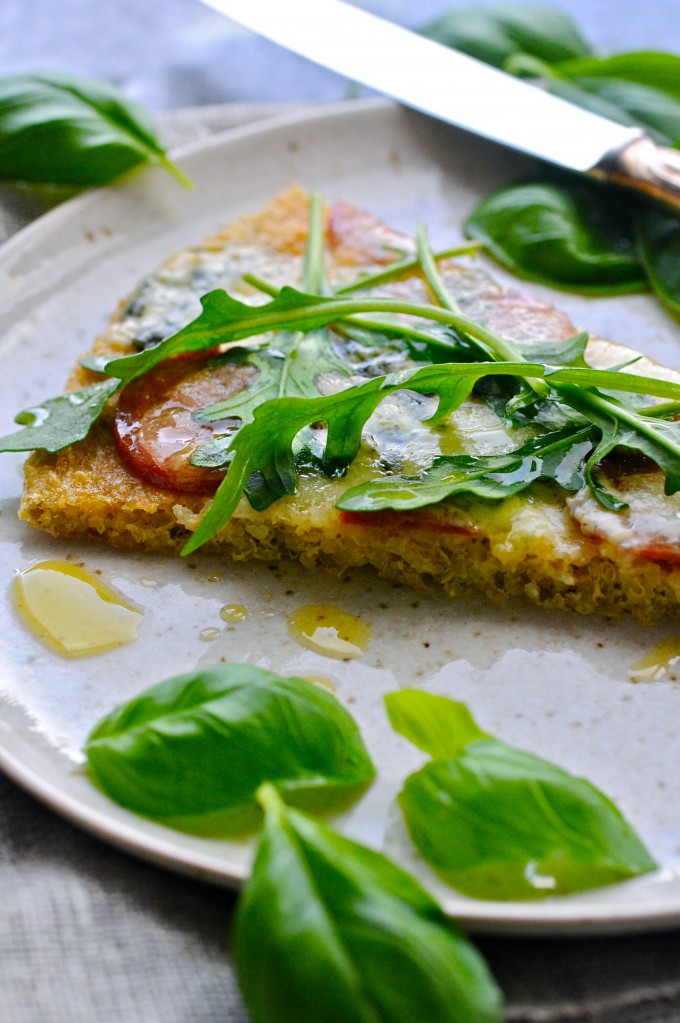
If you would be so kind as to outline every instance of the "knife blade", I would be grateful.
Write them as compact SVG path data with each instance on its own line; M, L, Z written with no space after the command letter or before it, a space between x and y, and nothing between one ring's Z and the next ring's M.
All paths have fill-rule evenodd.
M206 5L255 32L323 66L385 94L406 105L464 129L565 168L641 191L680 208L680 151L655 144L641 129L625 126L571 104L539 88L341 0L202 0Z

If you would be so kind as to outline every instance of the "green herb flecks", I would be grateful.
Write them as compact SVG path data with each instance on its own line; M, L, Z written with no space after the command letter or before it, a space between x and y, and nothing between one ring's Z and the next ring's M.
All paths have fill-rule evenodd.
M471 897L503 900L532 899L553 895L563 895L611 884L655 870L658 865L616 806L592 784L539 757L514 748L482 732L462 705L422 691L404 690L384 698L394 728L432 756L433 760L407 779L398 799L410 834L422 856L451 885Z

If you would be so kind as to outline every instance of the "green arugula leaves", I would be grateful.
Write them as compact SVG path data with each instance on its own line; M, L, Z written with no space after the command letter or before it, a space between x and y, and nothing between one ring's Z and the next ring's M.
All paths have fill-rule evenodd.
M470 215L465 225L469 237L482 241L496 260L522 277L585 294L613 295L649 288L675 312L680 308L680 279L674 271L679 245L680 216L628 194L623 204L615 191L597 183L548 172L544 180L513 184L484 199ZM486 8L456 8L422 30L429 36L511 73L536 79L538 85L568 101L623 124L641 126L658 144L675 145L680 139L680 56L654 52L625 53L602 57L595 54L572 21L560 12L517 4Z
M353 718L329 692L302 678L283 678L253 666L233 664L216 666L161 682L110 713L92 731L85 746L89 775L108 796L132 811L178 829L208 835L219 835L251 825L257 820L255 791L265 781L275 784L290 802L320 810L344 804L374 778L374 769Z
M266 813L264 827L252 874L238 906L235 928L235 954L240 987L254 1023L295 1023L322 1017L325 1023L413 1023L414 1019L437 1023L497 1023L500 1017L500 994L481 957L415 880L383 856L286 807L273 789L265 785L258 795Z
M47 400L40 405L20 412L15 419L22 429L0 439L0 451L23 451L42 450L50 452L57 452L86 437L95 421L99 418L108 400L120 386L120 380L106 379L76 391Z
M481 731L462 704L418 690L401 690L384 698L393 727L434 758L405 781L399 800L411 838L428 863L453 887L475 898L507 900L563 895L614 883L652 871L658 865L614 804L590 783L537 756L515 749Z
M103 185L144 164L156 164L166 169L184 185L190 184L183 172L169 160L147 112L108 83L56 72L47 72L33 75L0 76L0 178L80 188Z
M416 476L395 475L347 489L336 505L345 511L368 512L389 509L405 511L423 507L462 493L472 494L487 499L504 499L522 491L539 479L551 480L568 492L575 492L585 485L585 465L594 448L591 428L572 427L534 438L518 448L505 454L492 456L441 456L434 461L431 467Z
M195 413L200 422L236 416L241 427L204 445L191 457L194 465L230 469L183 553L190 553L214 536L231 517L244 493L259 511L284 495L294 493L300 465L312 463L330 477L344 472L359 452L364 428L381 401L398 390L439 397L429 421L436 423L455 412L475 387L508 427L527 426L534 435L515 448L494 456L443 456L416 476L396 476L357 487L339 501L341 509L419 508L464 492L488 499L508 498L538 479L550 480L571 493L587 484L604 507L620 511L623 505L597 482L596 463L616 447L629 447L651 457L664 472L669 495L680 487L680 426L665 419L680 408L680 385L668 381L588 367L584 361L585 335L535 346L546 364L528 363L516 346L461 313L448 294L422 230L417 241L420 265L438 305L370 294L309 294L286 286L264 305L249 306L218 290L203 297L203 311L194 321L151 349L96 364L110 378L18 416L24 429L0 440L0 450L57 450L84 437L117 387L151 370L164 359L253 339L259 347L245 354L242 345L221 357L249 360L260 372L250 389ZM440 352L436 364L412 367L322 396L317 381L326 372L347 376L353 369L337 357L327 328L332 325L341 332L359 330L380 344L403 333L407 349L419 342ZM307 280L324 288L322 271L317 267ZM660 405L648 404L651 397L667 399ZM432 335L432 325L451 336ZM314 428L324 423L325 434Z

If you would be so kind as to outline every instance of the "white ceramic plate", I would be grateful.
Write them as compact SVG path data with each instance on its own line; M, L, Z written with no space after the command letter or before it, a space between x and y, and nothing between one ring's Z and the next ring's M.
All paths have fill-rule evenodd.
M479 931L546 933L629 932L680 924L680 837L674 779L680 762L679 684L671 680L633 685L627 671L673 627L650 628L489 605L480 600L450 601L435 593L398 590L367 574L347 583L306 573L297 566L234 565L203 556L186 560L122 554L53 540L17 522L16 512L21 485L20 459L0 458L1 571L6 605L0 662L0 766L54 809L111 842L158 863L220 883L236 884L247 874L251 851L243 844L192 838L139 819L106 800L85 778L79 749L93 724L116 704L162 678L219 660L249 661L289 674L325 675L357 717L380 772L379 780L340 824L348 833L400 857L433 886L449 912ZM406 231L426 221L436 246L460 238L460 221L476 200L495 185L532 169L523 159L383 102L370 100L236 132L186 152L181 162L197 186L187 193L161 172L145 172L121 187L96 192L60 207L13 239L0 256L0 433L11 430L13 413L59 391L69 368L126 293L167 255L262 203L293 181L366 206ZM466 700L486 730L585 775L615 799L664 867L648 878L569 898L506 904L467 900L437 882L409 852L392 805L401 780L422 761L416 750L390 732L381 697L398 686L415 685ZM145 609L138 641L98 657L67 661L43 647L19 622L11 601L11 581L16 572L44 559L68 557L82 563ZM560 296L579 326L643 348L654 357L678 365L678 328L646 297L596 301ZM344 664L304 649L288 634L288 616L303 605L325 602L361 614L372 625L372 640L363 659ZM225 603L247 606L248 620L229 626L218 614ZM544 298L547 290L526 284L522 289Z

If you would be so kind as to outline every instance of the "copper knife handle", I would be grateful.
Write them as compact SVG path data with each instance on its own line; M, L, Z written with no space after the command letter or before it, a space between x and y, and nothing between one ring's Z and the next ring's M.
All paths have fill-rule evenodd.
M680 151L670 147L658 145L647 136L641 133L639 137L632 140L619 149L609 153L589 172L592 176L637 190L680 210Z

